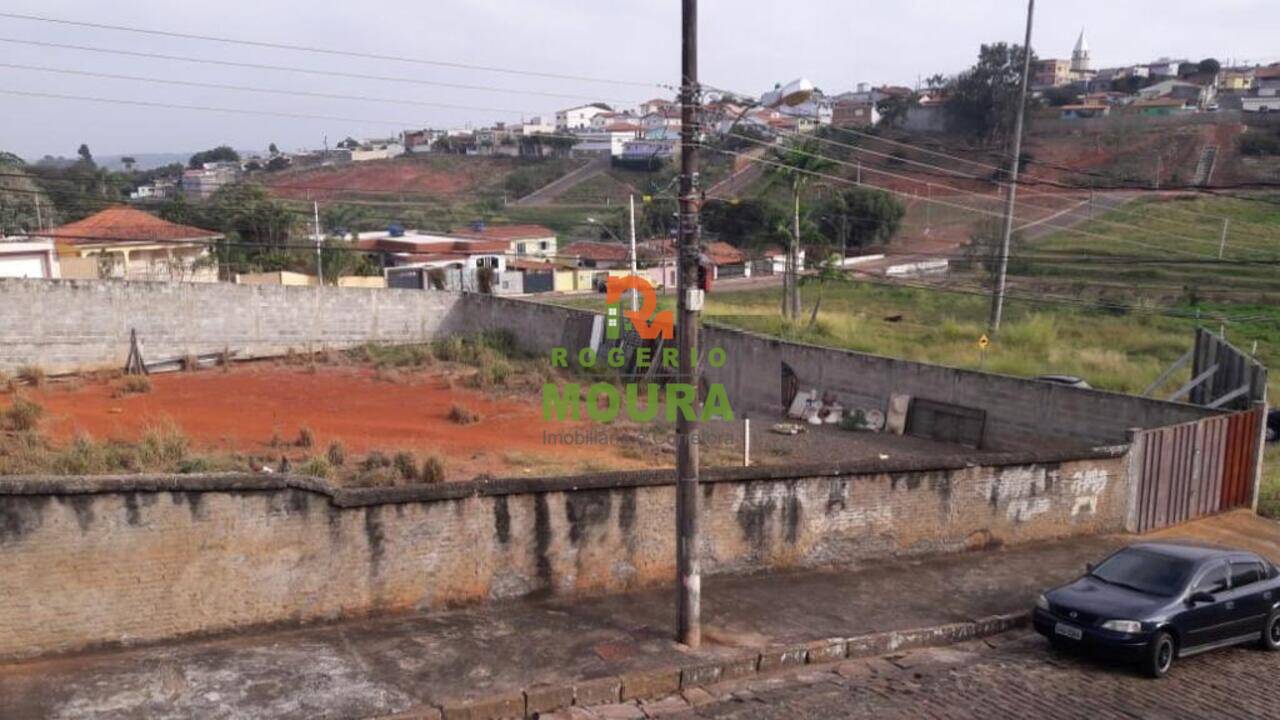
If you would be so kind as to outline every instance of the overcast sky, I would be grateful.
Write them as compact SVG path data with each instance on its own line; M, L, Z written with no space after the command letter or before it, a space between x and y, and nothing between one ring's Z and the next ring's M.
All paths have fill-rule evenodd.
M83 141L97 154L191 151L225 143L247 150L263 149L272 141L287 149L318 147L345 137L390 134L410 126L454 127L546 113L591 97L626 105L664 92L654 87L526 77L180 39L0 18L0 37L238 62L277 65L551 93L565 97L435 87L370 79L341 78L104 54L0 42L0 63L199 82L363 96L502 109L510 112L446 109L416 105L315 98L82 77L0 67L0 89L300 114L308 118L265 117L0 94L0 148L32 159L47 154L72 155ZM640 2L552 0L372 0L326 3L313 0L223 0L200 3L163 3L126 0L5 0L0 11L226 37L658 84L678 82L680 3L674 0ZM839 92L859 82L909 84L936 72L953 73L972 63L981 42L1021 42L1026 2L1019 0L703 0L700 7L702 82L754 95L794 76L807 76L827 92ZM1277 62L1280 2L1269 0L1044 0L1038 3L1034 47L1042 57L1068 57L1081 27L1085 26L1096 66L1136 63L1167 56Z

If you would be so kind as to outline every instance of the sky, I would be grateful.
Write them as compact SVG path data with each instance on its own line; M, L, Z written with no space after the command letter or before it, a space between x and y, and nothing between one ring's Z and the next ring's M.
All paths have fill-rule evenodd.
M273 141L286 150L317 148L344 138L389 136L409 127L467 127L530 117L595 99L623 106L672 93L659 87L679 83L680 1L562 0L374 0L322 3L311 0L224 0L202 3L162 3L125 0L5 0L0 12L266 42L565 75L593 80L536 77L122 32L0 17L0 90L201 107L193 110L0 93L0 148L34 160L46 154L72 156L82 141L97 155L193 151L222 144L262 152ZM704 0L700 4L700 73L703 84L753 95L797 77L807 77L829 94L852 88L858 83L915 85L918 78L958 72L972 63L982 42L1022 42L1027 4L1019 0ZM1274 30L1280 26L1280 3L1267 0L1040 0L1032 45L1041 57L1068 57L1083 25L1097 67L1145 62L1162 57L1280 61ZM15 43L10 40L68 44L204 60L310 69L354 75L341 77L92 52ZM53 73L31 67L274 90L361 96L366 100L309 97ZM301 117L228 113L208 108L287 114ZM442 109L422 102L468 107Z

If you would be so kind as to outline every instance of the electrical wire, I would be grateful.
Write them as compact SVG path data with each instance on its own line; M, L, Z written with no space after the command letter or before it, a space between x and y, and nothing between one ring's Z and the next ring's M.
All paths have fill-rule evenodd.
M266 41L258 41L210 35L108 24L10 12L0 12L0 17L20 20L82 27L156 36L248 46L336 56L400 62L422 65L531 77L601 83L639 87L666 87L656 83L580 75L555 73L478 64L390 55Z

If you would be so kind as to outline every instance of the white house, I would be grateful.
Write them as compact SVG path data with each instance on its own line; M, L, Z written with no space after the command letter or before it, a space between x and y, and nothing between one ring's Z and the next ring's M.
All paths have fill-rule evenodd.
M538 115L522 123L521 130L522 134L526 136L537 134L554 134L557 128L555 122Z
M608 106L601 103L594 103L561 110L556 113L556 130L571 130L582 129L590 127L592 118L602 113L612 112Z
M396 158L405 154L405 147L401 142L391 141L378 141L374 142L367 142L351 150L351 162L358 162Z
M56 279L61 277L59 264L55 244L50 240L31 240L27 238L0 238L0 277L11 278Z

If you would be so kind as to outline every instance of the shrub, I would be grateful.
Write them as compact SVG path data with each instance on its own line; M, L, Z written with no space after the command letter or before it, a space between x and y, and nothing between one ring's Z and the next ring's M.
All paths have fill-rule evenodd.
M420 478L420 473L415 459L411 453L400 451L394 456L392 463L401 478L408 482L417 482Z
M344 465L346 458L345 449L342 443L338 441L334 441L329 444L326 454L326 458L329 464L335 467L340 467Z
M326 459L321 457L316 456L308 459L297 468L297 473L306 476L324 479L328 478L330 473L330 465Z
M302 448L310 448L314 446L314 436L311 430L307 427L303 426L299 430L295 445Z
M189 450L189 440L177 425L172 423L166 423L161 425L150 427L144 433L138 445L138 460L143 469L155 469L159 470L174 469L186 458Z
M360 465L360 469L367 472L374 471L379 469L391 467L392 463L391 459L384 453L378 450L372 450L364 459Z
M460 405L454 404L451 409L448 415L448 419L455 424L464 425L474 424L480 421L481 417L478 413L464 406Z
M107 470L104 454L99 446L87 435L78 435L67 448L56 454L51 463L53 472L62 475L78 475L101 474Z
M39 387L43 385L47 376L42 368L35 365L23 365L17 371L17 378L21 381L35 387Z
M9 407L3 411L2 419L5 429L17 431L27 431L35 429L44 413L44 408L35 402L23 397L17 397Z
M196 355L192 354L186 354L181 361L182 370L186 372L195 372L198 368L198 359Z
M178 463L177 472L181 474L195 474L208 473L214 471L214 465L209 459L202 457L193 457L182 460Z
M445 481L445 471L443 462L436 455L431 455L424 461L421 473L421 482L428 484L433 484Z
M117 396L125 396L135 394L144 394L152 391L152 384L149 378L143 375L129 375L124 378L117 387Z

